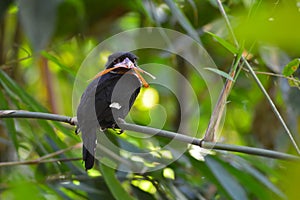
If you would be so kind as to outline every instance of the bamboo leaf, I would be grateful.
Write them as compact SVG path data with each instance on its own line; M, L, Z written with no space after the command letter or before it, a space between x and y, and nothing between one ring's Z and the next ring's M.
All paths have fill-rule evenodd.
M232 155L230 160L222 161L224 160L216 159L216 160L221 163L224 168L231 174L234 175L241 185L247 185L247 184L251 185L251 187L247 187L247 193L260 194L256 196L259 197L263 199L269 199L272 192L278 195L279 197L284 198L284 194L271 182L265 177L265 175L260 172L248 163L247 161L240 157ZM271 169L266 167L265 171L270 171Z
M24 31L28 37L35 51L39 51L46 47L50 40L55 30L57 8L60 2L59 0L48 1L46 0L20 0L19 2L20 16L20 20L24 28Z
M133 200L133 199L125 190L122 186L118 179L116 178L115 174L115 170L105 165L106 164L101 164L100 166L103 177L108 187L115 198L115 199L120 200Z
M226 191L229 194L232 199L238 199L236 200L244 199L248 199L245 191L235 179L223 166L210 156L206 156L205 161L205 162L210 169L212 173L213 173L215 177Z
M63 70L67 72L74 77L76 76L76 73L67 66L65 65L61 62L60 61L59 59L49 53L45 51L41 51L41 55L42 55L46 58L54 63L58 66Z
M237 54L239 51L236 47L228 42L224 39L220 37L213 33L209 32L206 32L218 41L222 46L228 50L233 54Z
M172 13L176 18L181 26L185 29L190 36L198 42L200 42L200 40L197 32L191 24L190 22L182 11L178 8L173 0L165 0L166 4L169 6Z
M205 68L203 69L208 70L213 72L221 76L234 82L234 81L233 77L232 77L228 74L218 69L214 68Z
M27 93L25 92L23 88L22 88L13 80L7 75L4 71L0 70L0 77L1 83L6 85L6 87L10 90L16 95L25 103L34 110L36 111L47 112L47 109L46 109L42 106L33 98Z
M15 128L15 124L13 119L4 119L5 124L8 131L10 137L12 141L17 152L18 152L19 144L17 137L17 132ZM0 109L9 109L8 106L7 102L3 93L1 89L0 91L0 100L1 98L0 105ZM1 84L1 80L0 82Z
M7 75L4 71L0 70L0 83L5 86L6 89L11 91L10 93L17 96L24 104L28 105L28 107L35 111L43 112L47 112L48 113L47 109L45 108L41 105L31 96L13 80ZM49 123L50 122L42 121L44 120L39 120L38 122L45 131L46 129L48 134L60 147L64 147L66 146L57 136L55 132ZM75 135L70 132L65 130L61 124L56 123L56 128L57 128L67 135L71 137L75 138ZM11 128L10 131L14 131ZM13 98L15 97L14 95Z
M271 182L261 173L257 170L248 164L244 162L240 162L238 163L242 164L243 169L250 174L251 174L252 177L256 178L256 180L257 180L264 185L269 189L282 198L284 198L285 197L283 193Z

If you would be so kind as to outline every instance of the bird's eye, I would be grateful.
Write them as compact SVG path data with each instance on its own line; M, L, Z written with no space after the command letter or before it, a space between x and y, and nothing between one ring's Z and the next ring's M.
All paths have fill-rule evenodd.
M120 62L120 60L118 59L116 60L114 60L113 64L116 64Z

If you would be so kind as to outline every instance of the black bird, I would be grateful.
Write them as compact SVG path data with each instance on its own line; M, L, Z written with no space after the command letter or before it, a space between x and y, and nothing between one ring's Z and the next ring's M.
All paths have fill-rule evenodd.
M148 87L148 83L142 77L139 72L146 73L154 78L151 74L149 74L138 67L136 62L137 58L135 55L129 52L119 52L109 55L105 70L97 74L92 82L88 86L84 92L77 110L78 125L77 130L82 132L83 148L83 160L85 163L85 169L87 170L92 168L94 164L94 157L97 143L96 132L99 128L104 131L108 128L118 129L119 128L116 122L118 118L124 119L128 113L132 106L140 91L141 86Z

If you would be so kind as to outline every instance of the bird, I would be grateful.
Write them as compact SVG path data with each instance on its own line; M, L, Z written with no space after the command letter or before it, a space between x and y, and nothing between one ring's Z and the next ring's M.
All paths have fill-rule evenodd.
M138 67L137 62L138 57L134 54L130 52L117 52L110 55L103 71L99 72L85 90L82 95L77 110L77 116L78 124L76 129L76 133L81 132L83 144L82 153L82 158L85 165L85 169L86 171L90 169L94 166L97 141L96 133L98 128L99 130L104 131L110 128L114 130L120 130L117 132L122 134L123 130L121 130L116 122L119 118L124 119L128 114L140 91L141 87L149 87L149 85L140 73L145 73L153 78L156 78L154 76Z

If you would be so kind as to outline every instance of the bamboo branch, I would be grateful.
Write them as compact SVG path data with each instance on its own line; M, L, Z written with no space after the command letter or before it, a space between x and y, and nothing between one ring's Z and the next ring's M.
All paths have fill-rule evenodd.
M67 123L71 125L76 125L77 123L77 118L75 117L71 117L54 114L48 113L36 112L32 112L21 110L0 110L0 118L27 118L40 119L56 121L63 122Z
M204 141L209 142L213 142L215 141L216 133L218 130L221 119L223 115L226 103L230 92L233 85L233 81L227 79L224 86L223 87L219 97L216 105L213 111L209 122L208 127L206 130L204 138ZM232 69L230 75L234 80L235 70Z
M253 155L261 156L270 158L296 161L294 160L300 161L300 157L284 153L268 150L257 148L241 146L211 142L206 142L201 139L192 137L178 133L173 132L164 130L127 123L123 120L119 120L119 126L125 130L129 130L146 134L154 136L164 137L172 139L186 143L196 145L206 149L220 150L243 153ZM0 118L31 118L48 120L64 122L74 126L77 124L77 118L46 113L12 110L0 110ZM52 160L42 160L38 159L33 161L23 161L22 165L23 164L31 164L43 162L50 162ZM53 155L57 155L56 151ZM50 158L47 155L46 158ZM53 158L52 161L56 161ZM61 151L64 152L64 150Z
M300 162L300 157L275 151L257 148L251 147L239 146L235 145L223 144L215 142L207 142L201 139L196 138L188 136L181 134L159 129L132 124L126 123L123 119L120 124L119 124L121 128L125 130L129 130L146 134L154 136L157 136L164 137L177 140L183 142L199 146L206 149L223 150L228 151L237 152L254 155L278 159L289 160L299 160Z
M256 75L254 71L249 63L245 57L246 56L242 56L242 60L248 69L250 73L259 87L262 92L267 99L275 115L278 119L282 125L290 139L294 147L299 155L300 155L300 150L293 136L282 117L275 105L274 103L268 94L260 81ZM241 47L240 46L238 41L235 35L228 17L226 13L220 0L217 0L217 3L220 11L225 20L226 24L227 27L232 37L237 48Z

